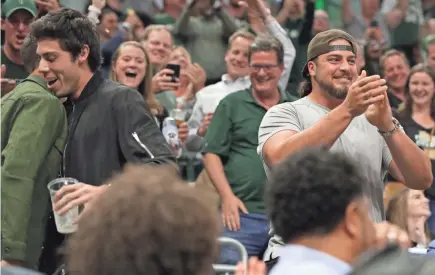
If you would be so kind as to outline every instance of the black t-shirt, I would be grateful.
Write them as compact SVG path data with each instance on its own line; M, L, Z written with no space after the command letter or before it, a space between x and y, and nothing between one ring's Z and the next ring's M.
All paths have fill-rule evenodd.
M6 56L4 52L4 48L2 46L1 51L1 64L7 65L6 66L6 71L5 78L12 79L23 79L27 78L29 74L28 73L23 65L20 65L13 62Z
M433 137L431 142L431 135L432 129L425 128L416 122L409 116L404 116L402 117L398 117L399 120L409 138L415 142L420 148L425 149L428 155L431 160L432 166L432 171L435 172L435 142L435 137ZM435 199L435 184L434 183L426 192L427 195L431 197L431 199ZM430 146L430 143L434 145L434 146Z
M397 111L397 110L399 106L402 102L402 100L397 97L392 93L391 92L387 92L387 96L389 101L389 103L393 112Z

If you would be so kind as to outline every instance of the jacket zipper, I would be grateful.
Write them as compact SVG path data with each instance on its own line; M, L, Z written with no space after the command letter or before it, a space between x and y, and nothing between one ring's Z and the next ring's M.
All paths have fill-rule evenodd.
M132 134L133 138L137 141L138 144L148 153L151 158L152 159L156 158L155 157L148 148L139 138L138 134L135 132L133 133Z
M68 132L67 141L64 148L63 157L63 176L66 177L66 152L70 137L71 133L72 126L74 122L74 116L75 104L71 104L73 105L73 109L71 113L71 119L70 124L68 128Z

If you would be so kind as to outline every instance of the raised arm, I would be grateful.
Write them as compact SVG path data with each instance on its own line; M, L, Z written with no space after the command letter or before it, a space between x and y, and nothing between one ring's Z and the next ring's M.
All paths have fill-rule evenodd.
M248 0L249 9L254 9L261 18L270 34L280 41L283 47L284 53L284 70L282 74L278 85L281 91L285 91L291 71L296 55L296 50L292 42L288 36L286 31L282 28L278 21L272 16L269 9L267 8L262 0Z
M174 27L172 31L173 35L185 39L194 34L192 30L189 25L191 17L193 14L193 8L196 2L196 0L191 0L190 3L187 3L179 18L174 25Z
M350 23L353 19L354 14L352 10L352 7L351 0L342 0L341 13L343 23L345 26Z
M348 126L353 118L351 114L344 105L336 108L312 126L306 129L303 129L296 110L290 103L286 103L274 107L269 110L263 119L259 131L259 152L266 163L270 167L279 162L286 157L308 146L326 146L331 147Z
M404 19L409 5L409 0L384 0L381 10L385 17L384 17L389 28L393 29L397 28Z
M231 35L239 29L239 27L234 17L233 17L224 9L220 7L216 10L216 15L221 19L223 26L223 35L224 39L228 39Z

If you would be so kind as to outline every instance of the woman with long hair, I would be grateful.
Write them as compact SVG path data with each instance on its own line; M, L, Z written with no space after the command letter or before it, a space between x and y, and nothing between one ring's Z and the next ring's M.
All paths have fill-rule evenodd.
M197 64L193 64L191 60L191 56L185 48L181 46L173 48L168 60L168 64L179 65L180 67L180 76L178 80L179 84L178 88L158 93L156 96L159 102L167 108L170 113L172 109L181 108L186 111L186 121L193 108L195 101L195 96L198 91L203 88L206 80L206 75L204 70Z
M388 221L398 226L407 232L414 246L425 248L427 247L431 239L429 231L426 223L428 218L431 214L429 207L429 201L421 190L413 190L406 188L404 188L390 200L386 214Z
M405 100L399 108L397 116L408 136L421 148L427 153L432 163L432 171L435 172L435 96L435 71L430 67L422 64L418 64L411 69L407 82L404 96ZM435 214L435 183L427 190L425 190L425 194L429 199L431 212ZM435 235L435 215L432 215L428 221L430 232Z
M151 113L157 118L160 128L163 120L169 115L163 107L157 100L151 89L152 70L147 53L141 44L141 43L134 41L128 41L121 44L113 55L112 58L112 63L110 73L110 79L123 84L127 86L138 90L142 95Z

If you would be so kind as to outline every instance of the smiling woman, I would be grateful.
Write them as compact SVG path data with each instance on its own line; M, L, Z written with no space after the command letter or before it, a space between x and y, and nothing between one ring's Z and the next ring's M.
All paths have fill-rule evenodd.
M163 109L162 105L158 103L151 89L152 70L147 53L141 44L135 41L128 41L120 45L112 58L112 64L110 72L110 79L125 85L129 87L137 89L143 96L149 108L154 115L158 115L162 113Z
M405 85L405 91L404 95L405 101L399 106L398 113L398 118L406 133L419 147L423 149L431 160L433 173L435 170L435 94L435 72L431 67L420 64L415 66L411 69ZM432 213L435 213L435 186L433 183L430 188L425 191L425 195L427 196ZM428 220L429 229L435 239L435 215L432 214Z

